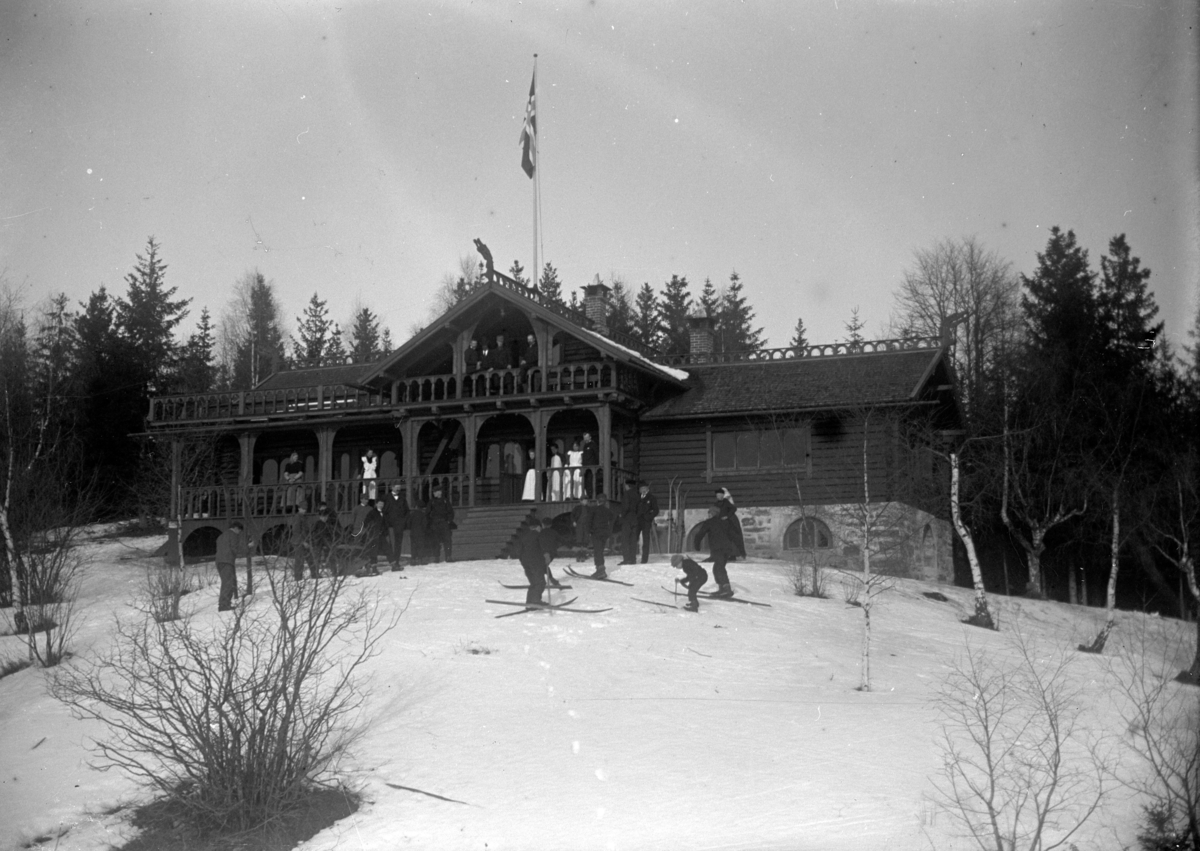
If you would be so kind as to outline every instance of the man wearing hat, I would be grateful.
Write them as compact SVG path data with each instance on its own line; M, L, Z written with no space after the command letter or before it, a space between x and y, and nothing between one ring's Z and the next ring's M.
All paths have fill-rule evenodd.
M400 561L404 532L408 525L409 508L403 490L403 486L395 482L384 494L383 501L383 517L387 529L388 539L388 557L393 571L404 570L400 565Z
M442 559L442 549L445 553L445 561L452 562L452 532L454 526L454 508L444 496L442 486L435 484L428 508L428 531L426 540L432 560L440 563Z
M648 562L650 543L650 537L659 509L656 497L650 491L649 483L641 480L638 487L639 497L636 511L637 525L637 532L642 538L642 555L641 560L643 564ZM636 554L636 537L634 551Z
M636 479L630 478L626 480L620 510L621 546L622 559L620 565L634 564L637 560L638 513L639 493Z

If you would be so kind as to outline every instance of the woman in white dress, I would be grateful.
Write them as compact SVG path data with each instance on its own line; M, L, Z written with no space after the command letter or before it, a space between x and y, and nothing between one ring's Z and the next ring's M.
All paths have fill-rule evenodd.
M537 483L536 458L535 449L528 449L527 469L525 475L522 497L522 501L537 501L539 497Z
M556 445L552 450L550 465L549 489L551 502L563 502L563 474L562 470L563 464L562 458Z
M372 449L367 449L365 455L361 457L362 468L363 490L368 498L374 500L376 497L376 483L378 463L378 457Z
M583 473L582 469L583 455L580 440L576 439L567 454L567 464L570 469L569 478L569 499L580 499L583 495Z

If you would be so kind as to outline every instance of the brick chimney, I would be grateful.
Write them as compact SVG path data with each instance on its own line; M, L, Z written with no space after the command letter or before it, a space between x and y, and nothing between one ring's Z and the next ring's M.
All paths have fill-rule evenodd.
M714 320L706 313L699 312L688 315L689 339L689 349L692 362L701 363L709 361L714 349Z
M601 282L597 273L593 283L584 286L584 295L583 304L585 313L594 330L603 335L608 334L608 316L610 288Z

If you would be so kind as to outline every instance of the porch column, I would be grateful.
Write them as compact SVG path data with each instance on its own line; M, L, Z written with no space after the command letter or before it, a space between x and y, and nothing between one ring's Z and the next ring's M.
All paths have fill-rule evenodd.
M533 412L532 417L535 439L535 464L538 499L540 503L548 500L549 483L544 476L547 466L547 452L546 413L544 409L539 408Z
M473 413L467 415L463 423L466 436L466 451L467 455L465 467L468 483L468 505L472 507L476 506L476 462L477 432L479 425L479 415Z
M239 486L244 488L253 485L253 452L258 433L254 432L245 432L238 435L240 450Z
M415 442L414 438L415 428L413 421L407 418L396 424L401 436L401 463L400 472L405 482L405 497L408 504L412 507L413 478L416 473L415 462Z
M598 455L602 468L601 472L603 491L606 499L612 501L614 493L612 486L612 455L611 450L612 412L609 404L602 404L597 411L599 450Z
M332 479L333 459L333 445L337 427L323 427L316 430L318 442L318 466L317 473L321 500L328 500L328 488Z

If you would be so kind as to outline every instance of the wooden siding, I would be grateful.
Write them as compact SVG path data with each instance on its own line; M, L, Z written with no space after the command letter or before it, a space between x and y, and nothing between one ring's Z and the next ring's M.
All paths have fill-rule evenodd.
M703 423L649 423L642 426L639 444L640 477L650 482L655 492L664 496L673 477L687 491L686 508L701 508L711 503L717 487L728 487L739 506L781 506L798 504L797 481L802 489L804 502L814 505L845 504L862 499L863 418L825 418L790 422L785 427L808 428L811 471L804 467L728 471L711 469L709 426ZM881 418L868 422L868 475L872 502L894 499L927 506L937 502L929 498L930 487L913 488L909 453L901 447L894 420ZM744 432L756 427L762 430L774 427L770 421L728 420L711 423L711 434Z

